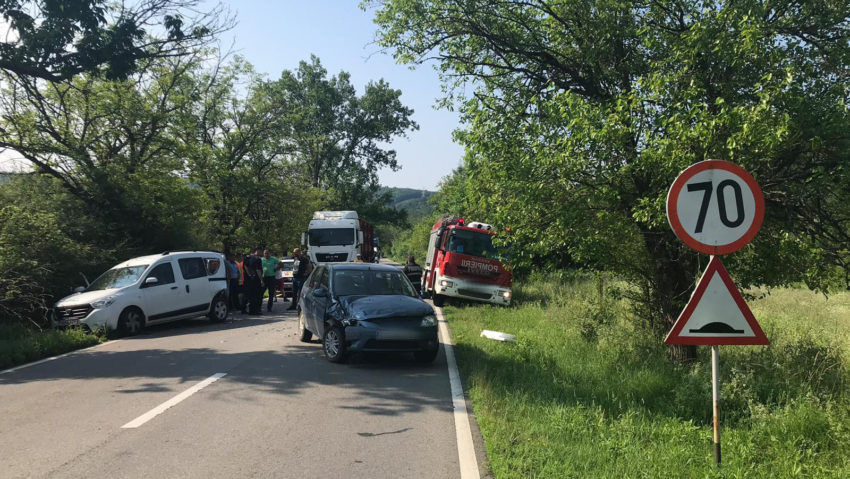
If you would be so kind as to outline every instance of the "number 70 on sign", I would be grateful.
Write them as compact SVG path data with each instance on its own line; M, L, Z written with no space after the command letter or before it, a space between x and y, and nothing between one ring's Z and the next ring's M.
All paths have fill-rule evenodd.
M705 254L720 255L736 251L751 241L761 227L764 213L764 201L761 191L753 177L742 168L732 163L719 160L708 160L693 165L680 174L669 190L667 200L667 214L670 225L678 237L690 247Z

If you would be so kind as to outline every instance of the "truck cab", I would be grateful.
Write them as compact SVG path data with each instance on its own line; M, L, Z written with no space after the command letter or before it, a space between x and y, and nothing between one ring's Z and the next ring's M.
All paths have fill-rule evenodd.
M317 211L310 222L306 233L302 234L301 243L307 246L307 255L314 264L334 262L350 262L356 259L357 254L361 254L364 243L364 221L359 218L356 211Z

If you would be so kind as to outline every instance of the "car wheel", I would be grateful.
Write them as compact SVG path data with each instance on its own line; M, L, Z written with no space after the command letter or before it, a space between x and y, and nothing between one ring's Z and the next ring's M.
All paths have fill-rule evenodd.
M141 310L135 307L131 307L124 310L119 317L117 328L117 332L119 336L132 336L140 333L143 331L145 324L145 317Z
M416 351L413 353L416 361L422 363L430 363L434 361L438 354L439 350L438 348L433 350L426 350Z
M228 304L226 299L224 295L217 295L213 301L210 306L210 310L208 314L208 317L211 322L221 322L225 321L228 315Z
M444 295L438 294L434 294L433 297L433 304L438 307L443 307L445 303L446 298Z
M313 334L306 327L303 310L299 310L298 323L298 334L300 342L309 342L312 338Z
M337 327L326 328L323 340L323 347L326 358L330 361L336 363L342 362L344 360L346 351L346 345L344 339L344 334L341 328Z

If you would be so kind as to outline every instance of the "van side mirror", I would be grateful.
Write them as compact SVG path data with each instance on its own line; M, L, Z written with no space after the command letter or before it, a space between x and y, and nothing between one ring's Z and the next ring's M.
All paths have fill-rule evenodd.
M314 297L324 298L328 296L328 290L325 288L317 288L319 289L315 289L312 293Z
M81 286L79 286L73 289L74 293L81 293L85 291L85 287Z
M306 245L306 233L303 233L302 231L300 238L300 242L302 246Z
M145 288L146 287L155 285L159 283L158 278L154 277L147 277L144 283Z

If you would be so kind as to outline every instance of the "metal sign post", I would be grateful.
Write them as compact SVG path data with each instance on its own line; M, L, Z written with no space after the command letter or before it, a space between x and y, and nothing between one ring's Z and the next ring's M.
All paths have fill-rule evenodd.
M717 345L712 345L712 389L713 411L714 450L715 464L720 467L721 461L720 421L719 416L719 354Z

